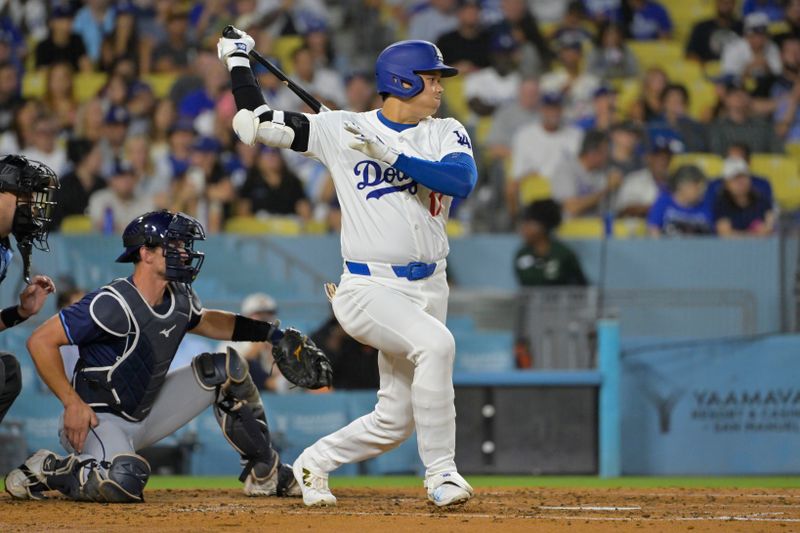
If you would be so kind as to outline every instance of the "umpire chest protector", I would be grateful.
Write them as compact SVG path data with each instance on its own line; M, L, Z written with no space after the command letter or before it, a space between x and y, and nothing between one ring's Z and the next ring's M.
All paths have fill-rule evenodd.
M168 282L167 289L171 296L171 305L166 313L158 314L148 304L128 279L118 279L103 288L90 306L91 317L96 324L107 333L124 341L124 350L118 354L114 365L101 367L88 367L80 360L74 376L73 384L76 391L84 401L97 410L114 412L130 420L139 421L147 416L163 384L171 362L186 332L192 313L198 312L193 308L190 290L184 283Z

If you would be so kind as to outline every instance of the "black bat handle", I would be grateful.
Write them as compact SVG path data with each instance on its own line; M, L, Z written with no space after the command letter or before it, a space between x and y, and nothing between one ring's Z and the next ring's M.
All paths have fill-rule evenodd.
M225 38L235 39L240 37L240 36L236 31L232 25L228 25L223 29L222 36Z

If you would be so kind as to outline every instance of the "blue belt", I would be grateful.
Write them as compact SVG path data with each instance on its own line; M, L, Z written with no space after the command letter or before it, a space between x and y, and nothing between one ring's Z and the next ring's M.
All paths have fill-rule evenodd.
M406 265L390 265L393 271L397 277L404 278L413 281L427 278L435 273L436 263L411 262ZM350 261L346 261L346 266L351 274L370 276L371 272L368 264Z

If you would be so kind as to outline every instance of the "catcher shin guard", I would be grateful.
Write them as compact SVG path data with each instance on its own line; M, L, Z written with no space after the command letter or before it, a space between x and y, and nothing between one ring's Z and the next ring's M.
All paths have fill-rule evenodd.
M143 491L151 472L149 464L143 457L132 453L117 454L110 462L99 463L94 459L79 460L79 457L73 454L63 458L51 453L42 463L41 478L48 489L57 490L71 499L81 501L121 503L134 503L143 502Z
M144 502L143 491L151 473L150 465L144 458L136 454L121 453L115 456L112 460L103 479L99 479L99 483L97 489L103 501L113 503L125 503ZM98 477L96 469L93 474Z
M259 478L268 476L278 461L277 453L272 449L265 413L259 393L250 375L247 362L232 347L225 353L203 353L193 358L192 365L198 382L206 390L217 390L217 399L214 406L214 413L225 437L246 463L239 480L244 481L252 469Z

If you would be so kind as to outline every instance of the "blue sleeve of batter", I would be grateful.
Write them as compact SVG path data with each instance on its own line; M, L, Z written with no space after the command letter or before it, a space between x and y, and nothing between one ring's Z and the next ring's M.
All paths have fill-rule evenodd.
M446 155L441 161L431 161L400 154L393 166L423 185L434 191L450 196L460 198L466 198L474 188L478 177L477 168L473 157L466 153L455 152Z

